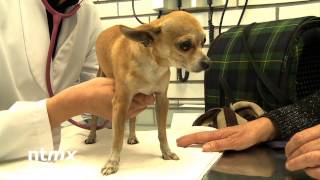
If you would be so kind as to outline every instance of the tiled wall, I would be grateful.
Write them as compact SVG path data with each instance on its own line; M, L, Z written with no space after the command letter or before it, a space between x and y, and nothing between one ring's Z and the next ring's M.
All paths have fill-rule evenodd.
M242 24L248 24L254 22L260 22L291 18L311 15L316 16L320 16L320 0L249 0L247 10L242 20ZM171 82L169 88L168 95L170 99L170 103L176 107L176 103L183 104L204 104L203 73L191 73L188 83L181 83L177 82L176 74L176 70L172 67L171 76ZM132 11L131 0L93 0L99 12L104 27L106 28L116 24L123 24L129 26L136 26L140 25L132 15ZM224 31L233 26L237 23L243 7L245 0L229 0L229 6L225 15L222 30ZM138 16L143 22L147 22L151 21L157 17L158 12L152 9L152 0L135 0L135 9ZM205 4L201 7L189 9L200 22L208 34L208 17L207 8ZM225 0L214 0L214 6L213 23L216 28L214 33L217 34L217 28L219 24ZM208 40L207 42L204 51L208 51ZM199 109L203 110L201 105Z

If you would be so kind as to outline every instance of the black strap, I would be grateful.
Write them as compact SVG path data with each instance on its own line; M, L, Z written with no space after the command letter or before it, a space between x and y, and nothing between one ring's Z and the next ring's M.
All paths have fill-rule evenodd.
M177 0L177 6L178 10L181 10L182 4L182 0Z
M195 126L199 126L203 125L203 124L206 120L211 119L211 122L209 124L210 127L218 128L217 121L217 116L220 111L221 113L221 108L215 108L211 109L207 111L203 114L198 117L193 123L192 125Z
M208 10L209 10L208 13L208 22L209 38L209 45L211 46L214 40L214 28L215 28L212 21L213 13L212 0L208 0L207 2L209 7Z
M182 69L178 68L177 71L177 77L178 81L182 82L186 82L188 80L189 76L189 72L187 71L186 70L183 77L182 73Z
M133 14L136 20L141 24L146 24L140 20L136 14L135 7L135 5L134 0L132 0L132 8Z
M229 105L231 103L235 103L235 100L230 88L226 80L223 76L220 76L219 79L219 83L220 99L220 107L222 107L226 105ZM226 100L227 98L227 102L226 104Z
M244 49L246 55L251 64L259 79L267 89L277 100L282 105L286 105L291 103L291 101L287 96L287 95L282 92L265 74L261 71L254 59L248 47L247 41L248 33L251 30L252 26L256 23L252 23L243 29L243 34L241 37L242 42Z
M163 16L163 11L161 10L159 10L158 14L157 19L161 18L162 14Z
M225 93L222 87L221 88L220 77L219 80L219 85L218 83L219 91L219 106L222 107L226 105L225 101L226 97Z
M258 81L256 85L258 92L260 96L263 100L269 107L265 107L265 108L270 109L275 109L280 107L282 105L277 104L276 99L271 95L265 92L266 91L264 87L260 81Z
M254 112L254 110L249 107L244 107L246 108L241 108L236 110L235 113L236 113L240 116L248 121L256 120L259 116Z
M182 82L186 82L188 80L189 76L189 72L187 71L186 70L183 77L182 70L183 69L177 68L177 77L178 81ZM177 4L178 10L181 10L182 4L182 0L177 0Z
M232 109L231 111L231 108L227 107L223 107L224 114L225 118L226 125L227 127L232 126L238 125L238 124L235 113Z

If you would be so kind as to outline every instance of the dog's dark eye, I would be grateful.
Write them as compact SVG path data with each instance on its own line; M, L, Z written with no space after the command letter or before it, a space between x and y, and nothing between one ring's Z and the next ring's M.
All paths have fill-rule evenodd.
M182 51L187 51L191 49L192 47L192 41L190 40L186 40L188 41L185 41L181 43L180 44L179 46Z

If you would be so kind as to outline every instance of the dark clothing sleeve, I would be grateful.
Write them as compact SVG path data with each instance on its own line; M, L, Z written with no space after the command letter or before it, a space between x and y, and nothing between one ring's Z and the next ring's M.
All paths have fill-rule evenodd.
M279 131L279 138L283 140L287 140L296 133L300 131L311 127L315 125L320 124L320 91L317 92L291 105L286 106L269 112L263 116L268 117Z

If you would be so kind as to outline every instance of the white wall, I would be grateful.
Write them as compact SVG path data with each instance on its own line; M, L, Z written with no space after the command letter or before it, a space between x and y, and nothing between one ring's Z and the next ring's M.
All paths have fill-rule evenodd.
M299 17L312 15L315 16L320 16L320 0L249 0L247 10L242 20L242 24L248 24L254 22L260 22ZM170 103L175 107L176 104L204 104L203 73L190 73L190 80L186 83L177 83L176 72L174 68L172 68L171 79L168 95L170 99ZM103 24L105 28L109 27L116 24L123 24L129 26L136 26L140 25L132 15L131 0L93 0L99 12ZM229 7L224 17L223 30L224 31L237 23L245 0L229 0ZM149 22L157 17L157 11L152 9L152 0L135 0L135 5L136 13L143 22ZM204 5L203 7L189 9L200 22L207 31L207 24L208 18L207 9ZM223 9L222 6L225 2L225 0L212 0L215 2L215 6L213 18L213 24L218 27L220 21L221 13ZM208 40L207 42L204 51L208 51ZM198 110L203 111L203 108L193 108L192 110ZM218 34L216 29L214 34Z

